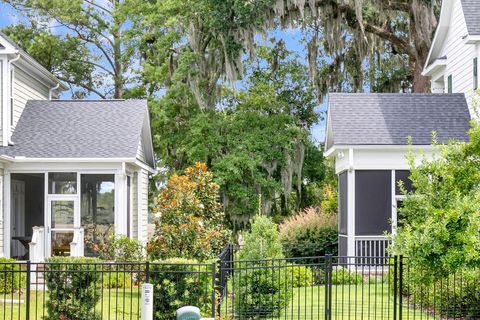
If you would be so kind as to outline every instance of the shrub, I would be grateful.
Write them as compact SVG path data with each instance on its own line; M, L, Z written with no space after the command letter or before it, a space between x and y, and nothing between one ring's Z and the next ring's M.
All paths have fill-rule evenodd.
M94 309L100 298L100 291L98 284L101 274L100 272L91 272L94 270L99 270L99 267L91 263L99 262L97 258L71 257L55 257L47 259L46 270L44 277L49 291L49 298L46 302L47 312L47 319L66 319L70 320L77 319L95 319L100 318L100 314L94 317Z
M320 205L321 209L322 212L328 215L335 215L338 211L338 197L337 190L334 185L327 184L322 187L322 200Z
M300 266L292 265L287 267L287 268L289 272L288 278L287 280L288 284L296 288L299 287L306 287L311 286L314 282L314 277L313 273L311 269L305 266Z
M327 254L337 255L338 234L337 227L337 219L336 215L330 215L319 212L313 208L307 208L296 215L285 220L280 226L280 236L283 247L283 251L287 257L306 257L323 256Z
M240 260L252 260L272 258L283 258L282 246L276 224L268 217L258 215L253 218L250 232L245 235L243 250L240 250L239 255Z
M122 271L114 272L104 273L101 280L100 279L101 283L97 283L103 288L106 289L127 288L131 288L133 283L132 278L132 274L129 272L123 272L123 269Z
M350 284L354 285L363 283L363 279L361 275L355 272L352 272L344 268L338 268L338 269L332 272L332 284L335 285L343 285Z
M21 266L16 260L12 259L4 258L0 258L0 293L5 294L11 293L21 288L25 283L26 274L19 272L21 270Z
M204 261L214 257L228 242L230 238L230 232L225 225L225 219L222 207L218 200L218 193L219 185L213 182L212 173L208 171L205 164L197 162L196 164L186 169L184 175L174 175L170 177L165 187L159 194L156 207L157 217L155 224L155 231L147 246L147 250L151 260L159 260L175 257L184 257Z
M241 262L238 267L245 268L242 272L235 275L234 280L230 285L233 289L234 297L235 310L240 319L251 319L260 317L265 318L280 316L280 311L287 306L293 295L292 285L288 281L289 273L286 268L273 266L266 262Z
M423 272L411 267L403 277L403 295L408 296L408 300L415 304L420 308L434 310L439 316L451 318L461 318L478 315L478 306L480 306L480 287L478 284L480 270L465 270L459 271L454 277L453 275L446 278L438 279L426 282L422 276Z
M122 235L115 235L112 233L108 238L108 240L99 251L99 257L103 260L121 262L136 262L143 261L145 257L144 254L144 249L142 245L138 240L129 238L128 236Z
M245 245L239 253L240 260L258 260L260 261L250 262L242 261L236 262L236 267L242 268L244 272L238 273L234 276L232 284L235 292L234 303L237 311L241 318L254 318L260 316L265 317L270 316L278 316L281 309L287 306L292 296L292 286L286 282L289 277L288 267L284 268L285 262L282 260L262 260L260 259L283 258L282 248L276 224L270 219L264 216L258 215L254 217L251 227L251 231L245 235Z
M151 264L150 269L150 282L154 287L154 307L155 313L154 318L158 320L165 319L175 319L175 313L178 308L188 305L193 305L200 308L202 315L209 316L211 311L212 277L211 279L212 266L205 264L198 265L198 261L179 258L172 258L162 261L158 261Z

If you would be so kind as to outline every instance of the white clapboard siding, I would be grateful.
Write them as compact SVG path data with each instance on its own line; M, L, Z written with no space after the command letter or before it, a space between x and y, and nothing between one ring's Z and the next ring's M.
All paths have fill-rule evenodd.
M0 110L4 110L3 107L3 102L4 94L3 89L4 81L6 81L6 79L3 79L4 74L3 73L3 62L4 61L0 60ZM0 145L3 145L3 133L1 129L0 132ZM4 112L0 112L0 129L3 123L1 117L3 113Z
M3 201L3 192L4 174L4 170L0 168L0 188L1 192L0 201L0 257L5 255L4 244L4 223L3 206L4 202Z
M15 79L14 84L14 98L13 121L13 128L15 127L23 111L28 100L44 100L48 99L49 88L19 68L15 67L14 75Z
M473 60L475 57L475 45L465 44L464 38L468 33L461 3L461 0L453 0L455 1L448 31L440 57L445 56L447 57L447 64L444 76L445 90L447 92L448 84L448 76L452 74L452 89L454 93L467 93L473 91Z
M140 139L137 150L137 153L136 158L141 161L145 163L145 155L143 143L143 139Z
M146 243L148 236L148 174L147 170L142 169L138 171L138 193L139 191L138 200L138 239L142 242Z
M138 173L135 172L132 177L131 185L132 191L132 202L131 209L132 219L131 234L132 238L137 239L138 239Z

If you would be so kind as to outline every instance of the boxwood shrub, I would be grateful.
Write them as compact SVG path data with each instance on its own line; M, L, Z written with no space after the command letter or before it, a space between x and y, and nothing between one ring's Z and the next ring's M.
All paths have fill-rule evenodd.
M46 319L54 320L55 319L98 319L101 315L94 313L95 307L101 296L100 288L98 284L101 278L101 273L96 271L101 270L98 266L91 263L96 263L100 262L97 258L76 257L53 257L46 260L44 277L46 282L49 293L49 298L46 302L47 310L47 315Z
M178 308L189 305L197 306L201 310L202 316L210 316L211 311L212 293L212 270L213 264L205 263L200 264L195 260L179 258L173 258L151 263L150 268L150 282L154 287L154 317L156 320L171 319L175 319L175 313Z
M0 294L8 294L20 289L26 285L26 274L21 272L21 266L16 260L12 259L4 258L0 258Z

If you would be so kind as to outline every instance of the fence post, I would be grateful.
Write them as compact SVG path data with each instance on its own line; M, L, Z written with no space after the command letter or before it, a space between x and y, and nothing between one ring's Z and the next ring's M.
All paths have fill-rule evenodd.
M216 300L216 291L215 293L216 287L216 262L215 260L212 264L212 283L211 304L212 302L211 309L211 317L214 318L215 318Z
M149 261L146 261L145 271L146 275L146 277L145 282L148 283L149 283L150 277L150 265Z
M401 320L402 318L402 312L403 306L402 308L403 303L402 299L403 287L403 257L404 256L400 255L399 260L399 286L398 290L399 300L399 318L397 319Z
M398 258L396 255L394 258L394 268L393 275L394 273L393 286L393 292L394 296L393 301L393 319L396 320L397 318L397 292L398 288L397 283L398 279L398 264L397 262Z
M332 289L332 255L328 253L325 257L325 320L330 320L331 318L331 311Z
M29 260L27 261L26 270L27 274L26 275L26 314L25 316L26 320L29 320L30 314L30 293L31 287L30 289L31 281L31 261Z

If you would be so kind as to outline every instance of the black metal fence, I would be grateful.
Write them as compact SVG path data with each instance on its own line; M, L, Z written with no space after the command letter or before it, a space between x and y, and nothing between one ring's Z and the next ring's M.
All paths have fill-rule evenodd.
M200 308L203 316L219 319L480 319L480 269L464 271L443 279L425 283L419 281L421 274L410 264L408 259L399 257L377 257L369 261L355 257L335 257L331 256L291 258L240 261L235 259L235 247L229 245L212 263L196 264L181 260L164 263L135 262L129 263L32 263L28 262L0 263L0 319L139 319L141 311L141 283L150 283L154 285L154 319L175 319L175 309L185 305L194 305Z

